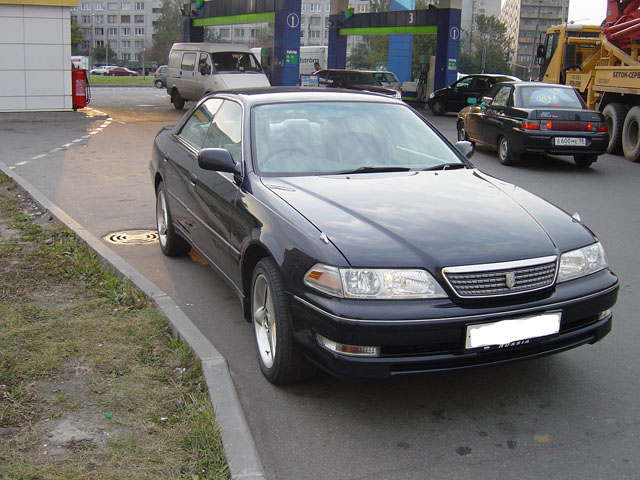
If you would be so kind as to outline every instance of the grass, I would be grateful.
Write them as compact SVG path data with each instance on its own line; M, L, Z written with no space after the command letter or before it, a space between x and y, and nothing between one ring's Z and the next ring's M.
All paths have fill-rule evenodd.
M213 411L198 362L186 344L171 337L165 318L135 286L115 273L69 230L46 217L24 192L0 172L0 478L59 479L183 478L196 479L229 479L228 469Z
M89 84L92 85L154 85L154 79L153 75L144 77L140 76L134 76L130 77L126 76L111 76L93 75L89 75Z

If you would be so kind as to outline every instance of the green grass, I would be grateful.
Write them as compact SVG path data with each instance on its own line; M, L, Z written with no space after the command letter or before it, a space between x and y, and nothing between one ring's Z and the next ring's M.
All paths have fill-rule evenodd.
M140 76L134 76L130 77L126 76L115 76L89 75L89 84L92 85L154 85L154 76L148 76L144 77Z
M214 413L198 361L186 344L171 337L166 319L131 282L119 276L70 231L53 221L44 219L27 195L0 173L0 361L0 478L59 479L119 479L123 478L176 479L229 479L228 470ZM70 425L75 436L64 439L59 432Z

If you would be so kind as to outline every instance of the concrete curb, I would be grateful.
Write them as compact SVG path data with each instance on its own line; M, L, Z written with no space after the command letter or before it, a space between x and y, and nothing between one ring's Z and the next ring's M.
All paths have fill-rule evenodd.
M81 238L91 248L122 275L130 280L154 301L167 317L173 334L187 342L200 360L212 403L214 407L232 480L266 480L266 476L237 394L226 360L189 318L169 296L136 270L121 257L114 252L27 181L13 171L0 160L0 169L19 186L28 193L37 204Z

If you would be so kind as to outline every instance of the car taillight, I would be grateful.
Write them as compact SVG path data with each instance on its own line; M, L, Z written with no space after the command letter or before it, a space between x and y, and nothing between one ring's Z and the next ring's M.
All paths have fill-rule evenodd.
M527 130L540 130L540 122L538 121L525 121L520 124L522 129Z
M597 131L600 132L607 132L608 130L607 126L605 125L600 125L602 126L598 126Z

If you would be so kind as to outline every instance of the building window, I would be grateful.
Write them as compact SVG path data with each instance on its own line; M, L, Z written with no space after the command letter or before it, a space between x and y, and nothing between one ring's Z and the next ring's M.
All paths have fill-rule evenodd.
M126 61L130 61L131 59L131 54L129 53L123 53L122 55L122 59Z
M135 48L138 49L142 49L144 46L144 41L142 40L136 40L135 43Z
M85 24L91 23L91 16L89 15L82 15L81 19L82 23L86 23Z
M116 2L108 2L107 5L107 9L113 11L118 9L118 3Z
M99 24L103 24L104 22L104 16L102 15L94 15L94 23Z
M129 27L125 27L121 28L121 34L124 36L130 36L131 34L131 28Z
M137 24L144 23L144 15L135 15L134 18L134 23L139 23Z
M143 2L135 2L134 8L138 11L144 11L145 7L145 3Z
M223 38L229 38L230 36L230 29L228 28L220 28L219 35Z
M234 31L234 36L237 37L243 37L245 36L245 32L243 28L235 28Z
M320 32L316 30L312 30L311 32L310 30L310 38L314 39L318 39L322 36L320 36Z
M91 9L91 4L87 2L83 2L81 5L81 10L86 11L90 11Z
M144 36L144 28L140 27L136 27L135 29L134 27L134 35L137 36Z
M104 10L104 3L100 2L95 2L94 5L94 10Z
M312 16L314 17L310 17L310 24L313 26L319 26L321 23L321 18L317 16Z
M131 23L131 16L129 15L121 15L121 23Z
M82 43L82 48L85 49L89 48L90 46L90 41L88 40L83 40Z
M251 38L255 38L257 37L257 33L258 33L257 29L250 29L250 36Z
M83 37L86 36L90 36L91 34L91 29L89 28L82 28L82 31Z
M118 23L117 22L117 15L108 15L107 18L107 23L112 24Z
M95 46L98 47L104 47L104 41L102 40L96 40L95 42Z
M121 10L127 10L125 11L131 10L131 6L130 2L121 2Z
M102 28L95 28L94 30L94 34L97 36L103 36L104 34L104 29Z
M108 28L107 31L108 36L117 36L117 28L115 28L111 27L113 28Z
M131 41L129 40L124 40L120 42L122 43L121 44L122 48L126 48L127 49L131 48Z

